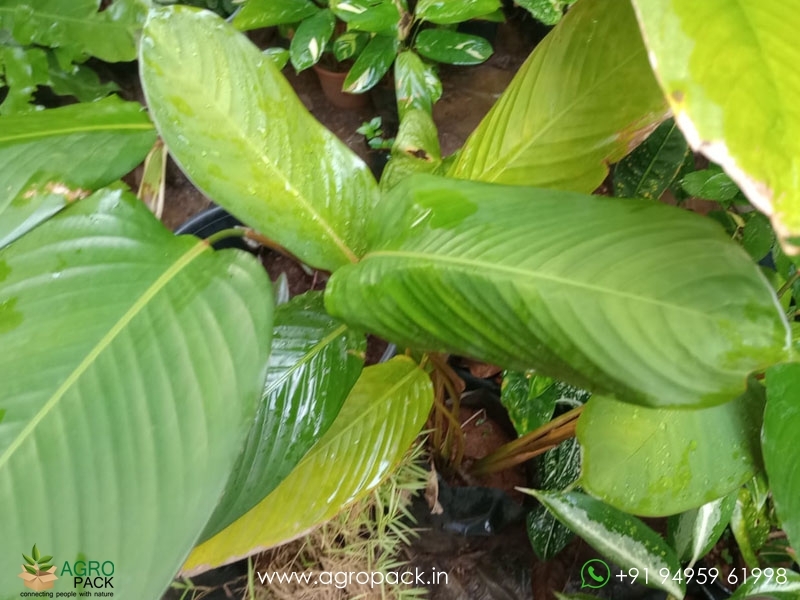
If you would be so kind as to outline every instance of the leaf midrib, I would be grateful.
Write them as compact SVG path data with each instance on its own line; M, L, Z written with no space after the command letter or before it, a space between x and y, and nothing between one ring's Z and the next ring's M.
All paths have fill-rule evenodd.
M280 179L286 190L310 215L309 221L318 223L348 261L354 263L358 262L358 258L355 253L336 232L326 218L317 211L313 205L295 186L268 156L256 146L254 142L233 118L230 113L219 109L215 103L205 106L205 110L215 113L218 118L208 120L211 124L222 120L229 126L230 130L238 134L237 138L243 141L252 154ZM183 69L170 85L174 88L178 89L178 81L184 85L183 89L196 89L197 97L203 97L209 91L201 86L197 87L195 80L183 78L179 75L188 71ZM145 95L149 105L154 106L150 101L150 94L145 84ZM146 66L147 62L143 58L140 59ZM216 93L213 97L216 101ZM149 38L153 40L152 34Z
M702 317L713 321L713 316L689 307L665 302L654 298L634 294L545 273L474 259L460 258L419 252L401 251L376 251L368 253L363 257L362 262L377 258L400 258L438 262L474 272L476 269L488 273L487 277L498 274L505 275L510 279L516 281L521 277L539 279L580 289L649 304Z
M77 367L73 370L16 437L0 457L0 470L8 462L14 453L34 431L44 418L53 411L60 401L70 389L89 369L99 357L114 341L159 292L165 288L173 279L199 255L211 247L204 240L199 242L174 262L137 298L129 308L87 354Z
M97 125L52 129L8 136L4 136L0 135L0 144L7 142L16 142L20 140L31 141L43 138L61 136L78 133L93 132L97 131L138 130L144 131L154 129L153 123L149 122Z

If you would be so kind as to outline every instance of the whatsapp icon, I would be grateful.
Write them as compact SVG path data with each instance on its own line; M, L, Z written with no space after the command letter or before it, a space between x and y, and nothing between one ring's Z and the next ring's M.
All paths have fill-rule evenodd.
M604 561L599 559L593 559L585 562L581 570L581 576L582 584L581 588L592 588L596 589L601 588L607 584L611 576L610 569Z

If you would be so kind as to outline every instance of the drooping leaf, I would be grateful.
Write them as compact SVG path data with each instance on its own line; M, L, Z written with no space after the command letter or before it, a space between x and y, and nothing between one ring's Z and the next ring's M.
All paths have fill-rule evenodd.
M479 36L457 32L445 29L424 29L418 35L415 42L415 49L421 55L431 60L444 63L458 65L475 65L486 61L493 52L491 44L485 39Z
M145 156L156 138L154 127L138 103L121 101L116 98L110 98L91 104L80 104L31 113L0 118L0 191L0 249L71 202L87 195L91 191L116 180L134 168Z
M184 567L184 571L189 574L203 571L288 541L302 535L328 519L375 487L405 453L424 424L433 402L433 391L429 377L409 358L400 355L385 363L365 368L332 426L292 472L277 488L252 510L214 537L195 548Z
M501 9L501 2L497 0L461 0L457 1L427 0L419 0L416 6L415 13L416 18L438 24L453 24L484 16Z
M96 0L8 0L0 0L0 29L10 30L16 42L23 46L34 45L59 48L73 57L93 56L109 62L128 61L136 58L136 36L147 12L147 3L141 0L114 0L104 11L98 11L100 3Z
M581 448L573 437L565 441L543 455L537 466L540 488L545 491L561 492L578 480L581 470ZM557 519L543 505L537 504L527 516L527 533L533 550L540 559L546 561L554 557L569 543L573 536L572 531Z
M413 109L419 109L431 114L433 105L440 99L442 92L442 85L432 66L425 64L414 51L406 50L398 54L395 64L395 82L398 112L401 123L407 112Z
M517 0L517 4L528 10L533 17L547 25L555 25L560 21L566 8L573 4L577 0Z
M521 68L501 97L468 140L450 171L451 175L460 178L590 192L602 183L608 172L608 164L616 162L631 151L667 114L666 103L651 71L629 0L581 0L537 47Z
M262 266L247 254L231 251L213 252L207 243L192 237L175 237L130 193L102 190L73 205L0 252L0 263L8 267L0 288L0 403L8 412L0 430L0 507L3 513L2 561L10 561L33 540L59 552L81 551L127 567L114 574L115 594L131 598L156 598L167 587L213 511L252 422L263 381L271 331L271 288ZM0 590L16 589L16 574L7 568L0 573ZM64 514L87 516L67 523Z
M232 472L224 493L200 540L210 538L253 508L273 490L294 468L313 445L329 428L362 370L366 339L325 313L321 292L310 292L276 308L272 348L265 389L254 423L241 454Z
M614 562L623 569L638 568L642 573L646 568L651 573L657 573L664 567L674 574L680 570L680 564L675 553L659 535L634 516L624 513L589 496L575 492L566 494L533 490L521 490L534 496L563 523L601 554ZM685 593L685 583L668 578L664 581L658 577L650 577L649 586L666 591L681 600Z
M243 31L260 28L299 22L317 13L320 9L312 0L247 0L242 7L234 16L232 22L235 27Z
M399 43L395 37L382 35L375 35L358 57L349 72L343 84L343 90L349 93L362 93L374 87L388 71L395 59Z
M728 525L735 506L737 493L735 492L724 497L714 500L699 507L674 516L669 519L669 539L681 562L688 562L690 568L710 551L721 537Z
M404 346L457 353L511 369L536 370L587 390L612 390L627 400L654 406L694 406L720 404L743 392L747 373L782 360L790 342L787 325L773 292L749 257L710 220L655 202L589 196L559 191L479 183L416 175L395 187L378 205L370 225L370 248L361 261L333 273L326 290L326 308L346 321Z
M792 363L773 367L767 371L766 381L767 387L767 402L764 419L763 442L764 462L771 486L775 508L791 543L796 548L800 547L800 463L797 459L797 428L800 424L800 364Z
M796 600L800 594L800 575L795 571L783 568L784 575L780 579L778 573L770 579L763 575L757 578L753 576L740 586L730 598L730 600L744 600L752 598L758 600Z
M674 121L668 120L661 124L639 147L617 164L614 171L614 188L616 196L635 198L659 199L676 178L690 152L686 141Z
M776 232L783 238L800 236L800 114L795 108L800 100L800 74L796 67L800 60L800 46L796 42L796 33L800 20L797 4L781 2L711 0L700 5L684 0L634 0L653 66L678 123L692 147L723 167L757 208L771 217ZM789 241L793 253L800 252L796 243Z
M155 122L173 157L196 185L238 218L286 248L311 266L331 270L355 259L364 250L363 225L378 188L366 165L349 149L310 115L283 76L261 52L236 30L214 14L182 6L153 10L143 33L141 64L144 90Z
M762 386L753 383L749 392L726 404L709 408L688 411L679 409L634 407L611 398L594 396L578 422L578 438L584 448L582 486L591 494L620 509L640 515L665 516L689 510L726 495L743 484L761 467L759 439L764 403Z
M365 32L350 31L342 34L333 42L333 52L336 59L340 62L357 57L363 51L370 39L370 35Z
M297 29L290 45L290 56L292 64L298 72L311 67L319 61L334 31L336 20L334 15L329 9L325 9L304 20Z

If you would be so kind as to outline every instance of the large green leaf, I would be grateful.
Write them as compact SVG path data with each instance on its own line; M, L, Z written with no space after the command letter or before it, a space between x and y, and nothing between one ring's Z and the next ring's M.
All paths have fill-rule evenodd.
M286 477L319 438L327 431L361 372L366 348L364 334L357 334L325 312L321 292L310 292L276 308L272 348L265 389L253 426L221 500L202 537L208 539L254 507Z
M370 226L371 247L363 259L334 273L326 290L326 306L331 313L404 346L459 353L517 370L534 369L590 391L613 390L627 400L657 406L693 406L723 403L744 391L746 375L782 359L789 345L789 330L771 288L748 256L715 223L677 208L647 201L597 197L559 191L470 182L418 175L398 185L379 203Z
M439 24L454 24L493 13L501 8L501 2L497 0L460 0L456 1L428 0L419 0L415 9L415 18Z
M798 433L800 425L800 364L794 363L774 367L767 371L767 403L764 417L763 442L764 462L771 486L776 510L790 541L796 549L800 546L800 460L798 460Z
M325 9L303 21L297 29L291 41L290 50L291 62L298 72L311 67L319 61L334 31L336 20L334 15L330 10Z
M366 165L336 137L310 115L280 72L246 37L212 13L182 6L153 10L143 33L141 63L143 87L154 119L173 157L196 185L233 214L313 266L330 270L354 260L364 251L363 225L378 188Z
M689 561L689 569L710 551L718 541L729 524L734 509L737 493L733 492L727 496L718 499L670 518L668 531L670 542L682 562Z
M194 573L247 556L298 537L337 514L341 509L360 498L379 483L403 456L424 424L433 402L433 391L429 377L409 358L402 356L381 364L366 368L348 397L332 426L292 472L277 488L253 509L230 526L194 550L184 568L187 573Z
M800 113L797 109L800 98L800 47L796 39L800 18L800 6L795 2L765 2L761 0L708 0L699 5L691 0L634 0L653 66L678 123L692 147L724 167L755 206L771 217L776 231L782 238L800 237ZM794 239L786 246L794 253L800 252L800 241Z
M398 113L402 121L408 111L415 109L423 110L430 114L434 103L438 101L442 93L442 85L433 67L424 63L416 53L409 49L398 54L395 64L394 72Z
M312 0L247 0L244 5L233 17L233 25L241 30L247 30L278 25L297 23L313 15L320 10Z
M65 210L0 252L0 382L0 406L6 412L0 430L0 509L3 515L2 563L19 565L19 553L35 542L62 561L80 554L117 565L113 583L116 597L127 599L158 598L186 557L215 506L251 424L263 381L271 331L271 286L262 267L252 257L237 251L213 252L207 243L191 237L175 237L159 224L143 204L127 192L103 190ZM0 571L0 597L21 586L13 568Z
M764 404L762 387L753 383L750 392L727 404L699 410L659 409L637 407L606 397L595 396L589 402L578 423L578 437L584 449L582 486L595 496L620 509L640 515L657 516L676 514L699 506L726 495L746 482L761 466L759 439Z
M136 37L147 10L147 3L143 0L114 0L105 10L99 11L99 0L0 0L0 29L9 29L19 44L57 47L63 52L75 57L95 56L103 60L112 62L134 60L136 56Z
M602 182L608 173L608 164L618 161L642 140L667 114L666 103L649 67L644 47L629 0L581 0L533 52L499 100L468 140L450 172L455 177L488 181L590 192Z
M491 55L493 51L491 44L485 39L475 35L461 33L444 29L426 29L419 33L415 42L415 48L423 57L439 62L458 65L475 65L486 61Z
M358 57L344 80L343 87L344 91L355 94L365 92L375 86L388 71L396 57L399 43L394 36L376 35L367 45Z
M146 155L156 138L154 127L138 103L123 102L116 98L110 98L91 104L83 104L0 118L0 211L0 249L71 202L87 195L90 191L114 181L134 168Z
M689 154L688 144L673 120L668 120L663 123L635 150L616 165L614 172L614 189L615 195L624 197L658 199L673 182L683 166Z
M564 494L532 490L521 490L534 496L564 524L596 550L624 569L638 568L641 574L647 569L651 574L657 574L663 567L673 573L679 573L680 564L675 553L658 534L634 516L622 512L586 495L575 492ZM649 586L664 590L681 600L685 595L685 582L650 576Z

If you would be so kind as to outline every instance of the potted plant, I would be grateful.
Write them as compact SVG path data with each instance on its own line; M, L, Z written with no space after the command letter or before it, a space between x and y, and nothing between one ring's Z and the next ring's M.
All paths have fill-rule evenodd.
M176 572L195 573L289 540L328 519L381 481L410 445L434 407L434 423L449 419L459 394L441 352L470 356L516 372L523 383L544 375L589 391L589 401L557 416L533 386L523 402L538 415L519 439L476 467L483 471L578 443L582 460L577 481L554 478L530 493L553 516L632 576L682 599L690 569L730 521L741 523L766 507L769 494L788 539L797 545L798 485L794 465L800 374L796 359L796 228L789 205L773 212L775 270L769 282L751 257L711 219L648 199L591 196L615 164L652 133L672 140L672 128L657 129L672 111L696 148L714 154L758 209L786 200L751 181L757 175L789 194L793 180L763 167L748 150L759 135L757 158L787 159L766 128L748 129L744 146L736 131L706 122L723 109L735 120L780 109L757 79L736 79L758 103L719 105L690 86L675 90L679 76L726 91L728 71L687 69L687 48L712 48L708 28L695 27L659 38L664 15L691 20L704 16L636 1L641 23L628 0L580 0L532 55L459 153L442 158L430 114L421 106L407 109L380 187L362 161L309 114L270 59L221 18L187 7L155 9L144 27L139 60L149 115L137 104L112 99L2 118L3 197L0 204L0 505L9 564L32 539L49 538L57 556L85 554L120 567L114 590L120 597L156 598ZM206 241L170 234L116 179L140 162L156 139L156 129L182 169L204 191L248 227L220 231ZM272 309L272 288L260 264L242 252L211 249L221 238L257 235L283 247L308 265L331 273L327 287ZM686 157L663 154L674 145L654 138L629 166L640 182L671 186ZM789 565L776 568L768 579L738 571L725 576L741 599L797 591L800 577ZM383 364L364 368L365 330L409 350ZM731 30L741 24L731 19L719 23L741 70L759 66ZM649 528L638 516L671 516L680 526L669 540ZM676 43L674 61L656 60L659 84L647 59L643 28L654 56ZM758 21L747 25L789 43L792 32ZM726 151L692 136L725 135ZM57 515L87 515L60 528ZM0 583L19 583L11 570Z
M379 115L364 123L355 131L364 136L369 151L370 161L370 168L374 176L379 180L383 171L390 157L390 152L395 142L395 138L385 138L382 123L382 119Z

